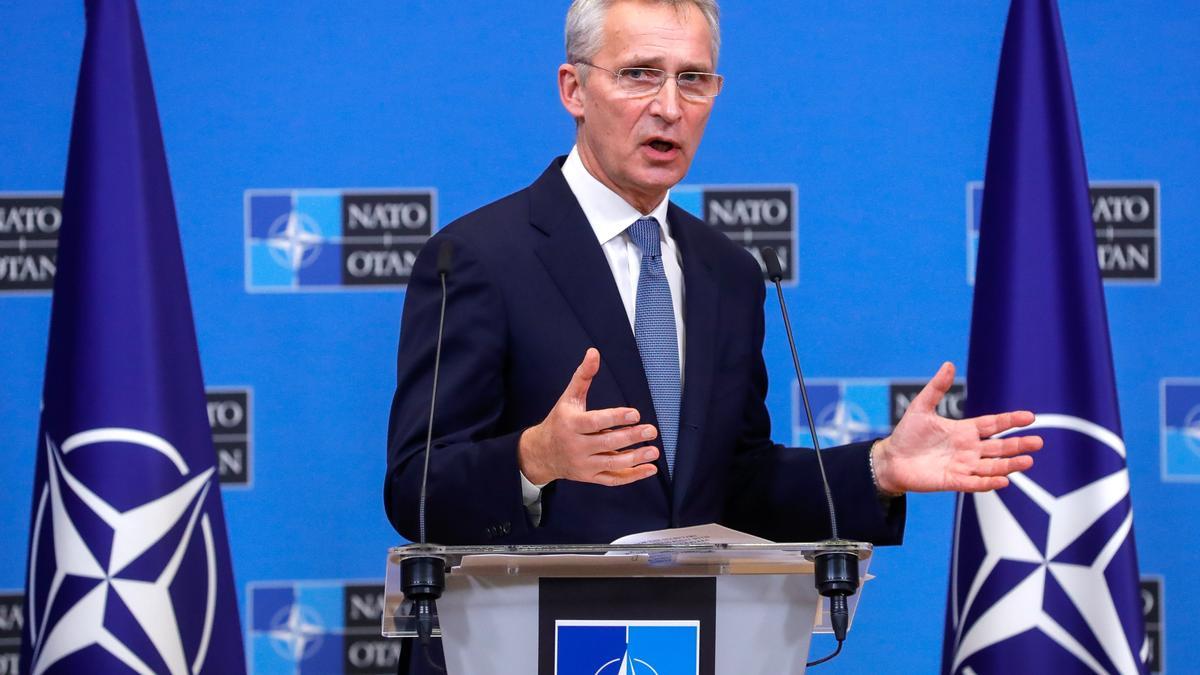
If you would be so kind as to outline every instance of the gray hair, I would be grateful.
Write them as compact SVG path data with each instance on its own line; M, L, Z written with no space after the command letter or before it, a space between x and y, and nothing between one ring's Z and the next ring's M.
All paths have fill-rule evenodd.
M565 29L565 39L566 57L568 63L589 62L602 47L603 27L607 12L617 0L573 0L567 13ZM715 68L720 46L719 8L717 0L650 0L659 4L669 5L678 9L688 4L694 5L701 13L708 25L712 37L711 50Z

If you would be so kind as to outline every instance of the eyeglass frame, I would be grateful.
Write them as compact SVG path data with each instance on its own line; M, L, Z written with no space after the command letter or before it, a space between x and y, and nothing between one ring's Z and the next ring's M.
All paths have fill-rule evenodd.
M630 70L650 71L660 73L664 76L662 83L652 92L648 91L642 94L631 94L631 97L657 96L668 79L674 79L680 95L687 99L699 102L711 101L719 95L723 87L724 76L717 73L702 71L683 71L673 74L662 69L646 66L629 66L620 68L615 71L588 61L576 61L574 65L584 65L602 70L614 76L619 86L623 71ZM686 93L680 85L679 76L688 74L712 76L717 79L717 92L711 96L706 96Z

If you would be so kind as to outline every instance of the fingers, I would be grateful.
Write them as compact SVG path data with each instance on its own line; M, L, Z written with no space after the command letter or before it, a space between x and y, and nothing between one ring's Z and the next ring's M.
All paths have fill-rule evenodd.
M650 425L641 425L637 426L611 430L591 435L588 439L587 449L593 454L598 454L616 451L647 443L657 437L657 429Z
M597 475L607 473L620 472L647 463L655 462L659 454L657 448L653 446L645 446L621 451L611 451L592 455L589 460L589 469Z
M963 479L957 489L962 492L983 492L1002 489L1009 485L1009 480L1003 476L990 477L972 476L968 476Z
M1033 464L1033 458L1027 455L1021 455L1016 457L1000 458L982 458L972 472L976 477L999 477L1029 469Z
M980 445L980 456L986 458L1010 457L1039 450L1043 447L1045 441L1039 436L1016 436L982 441Z
M566 401L581 406L586 406L587 394L592 380L595 376L599 369L600 361L599 352L594 348L590 348L586 351L582 361L575 371L560 400Z
M975 417L973 421L981 438L986 438L1013 428L1023 427L1033 423L1035 416L1032 412L1023 410Z
M586 434L592 434L615 428L635 424L640 420L640 414L635 408L613 408L591 411L586 411L579 415L575 420L574 430L579 433Z
M604 472L596 476L595 482L606 486L613 487L627 484L653 476L658 472L655 464L649 463L618 471Z
M934 412L937 406L953 384L955 370L953 364L949 362L944 362L935 375L925 386L910 404L909 409L915 408L918 412Z

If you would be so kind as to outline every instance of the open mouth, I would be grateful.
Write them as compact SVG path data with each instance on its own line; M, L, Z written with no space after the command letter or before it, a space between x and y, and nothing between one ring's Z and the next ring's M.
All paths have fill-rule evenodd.
M645 143L653 149L659 152L666 153L677 148L675 144L669 141L661 139L653 139Z

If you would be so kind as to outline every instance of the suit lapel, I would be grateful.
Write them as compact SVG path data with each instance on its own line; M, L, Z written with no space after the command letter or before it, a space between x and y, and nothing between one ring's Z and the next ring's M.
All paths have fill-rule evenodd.
M593 231L561 172L562 158L558 158L529 189L531 224L548 236L537 246L536 253L601 354L601 371L609 370L628 405L642 412L642 422L658 425L651 397L634 336L610 267ZM658 479L664 488L670 490L665 460L660 454L658 464Z
M715 363L716 333L719 311L719 296L713 261L698 229L707 226L671 203L668 214L672 234L680 247L684 281L685 309L684 313L686 350L684 373L684 389L681 403L680 430L675 463L673 501L674 512L679 514L681 505L685 502L687 489L698 464L704 460L701 456Z

